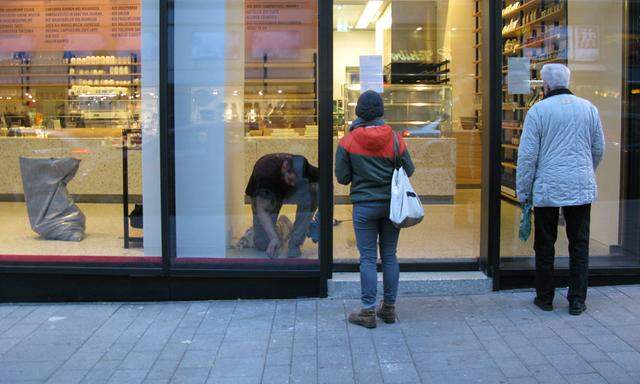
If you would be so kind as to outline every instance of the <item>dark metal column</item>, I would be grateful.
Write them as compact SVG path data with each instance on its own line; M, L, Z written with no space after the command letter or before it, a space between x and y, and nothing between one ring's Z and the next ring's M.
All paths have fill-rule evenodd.
M482 0L483 37L482 42L482 77L483 101L482 162L481 224L481 239L480 262L482 270L494 279L494 289L498 288L500 247L500 197L501 179L500 156L501 152L500 141L502 98L502 48L501 19L502 1Z
M333 91L332 87L333 81L333 19L333 1L324 0L318 0L318 74L319 80L317 84L319 139L318 144L318 154L320 174L319 199L319 210L321 217L321 236L319 247L321 274L321 296L327 296L326 280L331 278L333 261L333 171Z

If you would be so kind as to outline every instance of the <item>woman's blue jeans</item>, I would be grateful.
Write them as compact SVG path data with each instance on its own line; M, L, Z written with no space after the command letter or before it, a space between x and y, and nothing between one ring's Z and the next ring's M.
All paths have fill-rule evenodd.
M370 309L376 307L377 285L377 273L376 266L378 245L383 268L384 302L388 304L394 304L396 300L399 280L399 267L396 252L400 229L395 227L389 219L390 202L365 202L354 204L353 218L356 241L360 256L361 301L363 309Z

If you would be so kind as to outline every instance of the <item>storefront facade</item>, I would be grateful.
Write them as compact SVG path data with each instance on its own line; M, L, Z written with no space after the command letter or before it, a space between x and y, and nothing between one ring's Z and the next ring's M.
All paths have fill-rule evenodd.
M525 2L474 0L332 0L165 1L161 0L4 1L0 8L0 149L4 170L0 175L0 300L122 300L325 296L333 272L357 271L358 256L352 227L348 188L335 182L333 159L337 145L354 119L355 102L362 89L376 89L385 99L385 121L404 136L417 169L412 181L426 208L425 222L402 232L398 253L403 271L482 271L493 278L494 289L533 286L533 240L518 240L519 211L514 190L519 139L527 109L541 98L539 72L543 63L562 62L572 70L572 92L593 102L600 111L607 142L605 159L597 174L601 194L591 216L591 284L640 283L640 189L636 172L640 171L639 98L640 1L634 0L530 0ZM257 203L244 194L259 159L284 153L301 156L317 171L293 197L271 205L280 242L273 253L254 228ZM557 273L559 285L568 277L567 239L561 224L557 246Z

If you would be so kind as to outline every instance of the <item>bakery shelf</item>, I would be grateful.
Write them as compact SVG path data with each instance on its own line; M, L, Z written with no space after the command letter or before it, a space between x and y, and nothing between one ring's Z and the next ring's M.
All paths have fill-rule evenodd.
M518 150L519 147L517 145L511 144L502 144L502 147L505 148L514 150Z
M507 13L503 14L502 17L504 19L512 17L520 12L528 10L534 6L536 6L540 4L540 0L532 0L528 1L516 8Z
M101 67L110 66L108 67L115 66L141 66L141 63L112 64L69 64L62 63L60 64L14 64L16 65L8 64L0 64L0 68L18 68L37 67L41 68L52 67Z
M504 126L503 124L502 128L505 130L510 130L521 131L524 129L520 126L518 127L514 127Z
M501 164L504 168L515 169L513 170L517 169L517 165L515 163L509 162L502 162Z
M245 79L245 83L250 84L311 84L315 83L315 78L267 78L265 79Z
M55 73L49 73L45 74L37 73L18 73L12 74L4 73L0 73L0 78L5 77L67 77L131 77L140 76L142 73L118 74L83 74Z
M554 18L560 15L565 15L565 8L559 10L538 18L515 29L511 31L502 34L503 38L510 38L519 36L520 34L528 28L535 25Z
M292 62L288 63L270 62L265 63L259 62L253 62L251 63L245 63L245 68L257 69L266 68L274 69L281 68L293 69L306 68L314 68L315 64L312 62Z

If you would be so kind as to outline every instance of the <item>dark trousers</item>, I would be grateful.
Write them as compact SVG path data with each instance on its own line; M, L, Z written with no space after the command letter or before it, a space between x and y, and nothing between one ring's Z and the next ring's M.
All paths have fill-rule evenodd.
M584 303L587 295L590 227L590 217L591 205L562 207L562 211L566 222L566 231L569 242L570 274L569 288L567 299L571 302L576 301ZM557 237L559 214L559 207L536 207L534 211L535 217L535 240L534 245L536 260L536 287L537 297L545 303L552 303L555 291L553 281L554 269L555 245Z
M317 183L310 183L306 180L300 180L290 195L283 198L279 198L272 194L263 193L262 196L270 201L267 211L275 228L283 204L296 204L296 215L289 241L289 247L300 247L304 242L310 223L317 208ZM254 243L256 248L263 251L267 249L270 240L265 230L257 217L256 202L252 197L253 226L254 230Z

